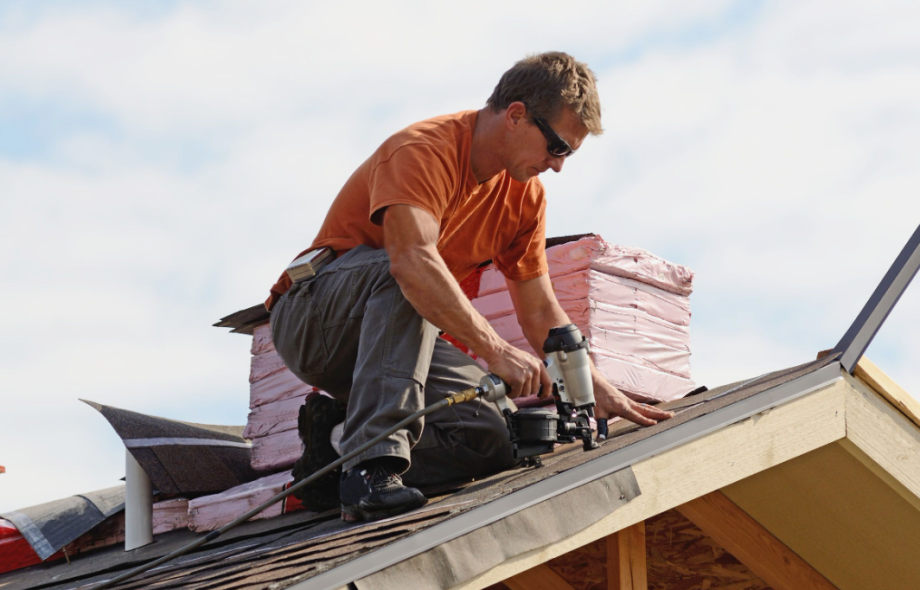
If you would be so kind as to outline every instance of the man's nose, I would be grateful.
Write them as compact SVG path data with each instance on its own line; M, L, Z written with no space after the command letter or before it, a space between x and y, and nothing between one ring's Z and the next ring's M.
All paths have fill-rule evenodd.
M565 159L564 157L553 157L548 160L548 164L551 169L556 173L561 172Z

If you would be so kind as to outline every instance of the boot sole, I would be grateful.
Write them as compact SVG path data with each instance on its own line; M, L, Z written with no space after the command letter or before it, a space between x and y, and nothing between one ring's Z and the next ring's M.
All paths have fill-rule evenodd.
M341 506L341 520L347 522L357 522L362 521L371 522L395 516L406 513L426 505L428 501L424 496L420 501L413 502L402 506L384 510L366 510L358 506Z

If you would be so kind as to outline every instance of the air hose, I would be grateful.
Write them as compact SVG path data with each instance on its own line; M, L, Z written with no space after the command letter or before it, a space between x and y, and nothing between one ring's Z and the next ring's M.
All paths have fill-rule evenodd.
M471 401L486 393L484 387L472 387L453 394L408 416L390 428L301 481L284 490L268 500L225 525L168 554L139 566L114 578L92 586L88 590L99 590L111 587L173 560L219 537L255 516L276 503L293 494L367 450L399 430L403 429L419 419L435 411L458 404Z

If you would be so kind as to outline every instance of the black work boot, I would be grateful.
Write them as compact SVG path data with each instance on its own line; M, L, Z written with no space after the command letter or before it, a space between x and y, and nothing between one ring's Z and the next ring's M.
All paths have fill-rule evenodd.
M298 432L304 447L302 457L295 462L292 471L295 484L311 475L340 457L332 446L330 439L333 428L345 419L345 405L331 398L321 395L315 395L307 398L299 410L298 423ZM294 495L301 500L306 509L317 512L329 510L337 506L339 499L339 486L341 467L325 475L305 488L297 491Z
M404 486L399 475L388 466L386 458L371 460L349 470L342 475L340 490L342 521L356 521L360 520L371 521L398 515L423 506L427 503L427 498L417 489Z

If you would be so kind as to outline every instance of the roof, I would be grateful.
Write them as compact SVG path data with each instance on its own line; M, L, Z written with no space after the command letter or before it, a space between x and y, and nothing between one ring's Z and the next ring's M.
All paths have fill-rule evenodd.
M423 509L376 523L343 523L333 514L292 513L270 520L246 523L212 543L118 586L124 588L295 588L299 590L394 588L483 588L675 507L680 507L718 490L829 583L840 589L912 587L920 577L920 563L913 554L920 541L920 407L872 364L860 361L863 353L920 266L920 227L833 353L803 364L663 404L677 413L674 418L646 428L620 421L598 449L586 452L573 445L545 458L543 467L511 470L480 481L425 492L432 501ZM195 535L178 530L126 555L115 547L76 559L72 565L46 564L0 576L3 588L75 588L110 579L133 567L186 545Z
M564 539L641 498L644 492L631 467L646 459L730 425L840 379L839 354L665 404L677 412L675 418L644 429L625 421L611 426L610 436L597 451L583 452L577 444L545 457L543 467L508 471L474 483L445 490L427 490L432 500L424 509L381 522L352 524L340 522L337 514L290 513L271 520L247 523L211 544L119 587L143 587L154 583L163 588L183 588L219 578L223 588L285 587L303 582L307 588L336 588L352 580L405 571L398 563L415 554L426 565L417 571L451 577L444 587L472 579L509 558ZM187 530L159 536L157 543L126 554L117 546L75 560L72 566L48 563L0 577L5 589L32 588L72 588L113 577L113 573L165 554L194 538ZM479 556L462 564L438 548L453 542L461 542L480 530L488 533L462 554Z

